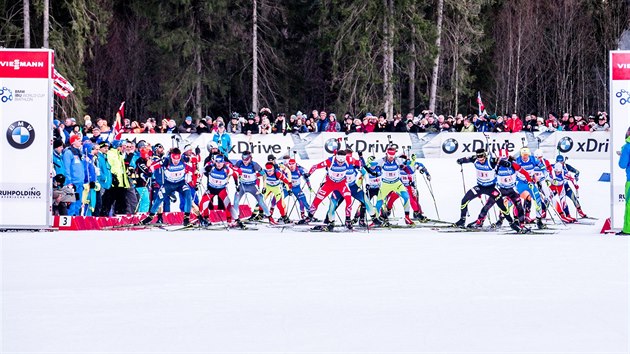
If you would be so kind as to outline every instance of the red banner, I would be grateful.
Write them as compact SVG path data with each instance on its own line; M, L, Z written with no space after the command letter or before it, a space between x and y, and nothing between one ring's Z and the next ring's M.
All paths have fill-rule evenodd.
M0 77L5 78L49 78L49 66L48 51L37 52L15 51L0 51Z
M630 80L630 53L612 53L612 80Z

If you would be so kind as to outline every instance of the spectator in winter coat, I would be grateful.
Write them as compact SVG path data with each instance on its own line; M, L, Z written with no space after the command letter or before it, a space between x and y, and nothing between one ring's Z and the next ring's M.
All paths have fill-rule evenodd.
M383 116L381 116L378 118L378 122L377 122L373 131L376 132L388 132L388 124L386 120Z
M476 121L474 121L475 128L477 132L488 132L489 130L488 117L483 115L482 115L478 117Z
M359 118L355 118L353 121L353 132L363 133L364 131L364 127L362 122Z
M255 122L255 116L252 112L248 114L247 122L243 125L242 130L242 132L248 135L253 134L259 134L260 132L259 126Z
M438 131L441 132L448 132L451 130L451 126L450 125L445 118L444 115L439 115L437 121Z
M503 132L507 132L506 121L505 123L504 117L500 116L498 116L495 124L491 131L494 132L500 133ZM510 118L507 119L510 120Z
M79 215L81 206L81 200L78 196L82 195L85 173L83 162L82 147L81 137L77 135L73 135L69 140L69 146L63 151L63 162L65 169L64 173L66 184L74 186L74 189L77 197L77 201L71 204L68 210L68 215L75 216Z
M505 122L505 131L508 132L515 133L519 132L523 130L523 123L516 113L514 113Z
M272 127L268 118L263 118L259 127L260 127L260 134L271 134L272 131Z
M391 131L394 132L407 132L407 129L406 122L402 120L402 118L401 114L396 114L394 117L394 121L392 122Z
M373 132L376 126L378 120L371 114L373 113L367 112L363 120L363 129L365 133Z
M295 124L293 125L291 130L292 134L296 134L309 132L305 124L304 126L303 119L301 118L297 118Z
M529 115L526 115L524 124L523 125L523 131L530 132L534 132L536 127L536 116L532 114L527 114Z
M166 131L163 133L172 134L178 132L178 130L176 127L176 123L174 119L170 119L169 121L168 119Z
M227 132L231 134L238 134L242 133L242 127L239 121L239 118L238 113L236 116L232 115L230 122L228 122L227 128Z
M406 124L406 126L407 132L412 133L416 133L420 132L420 131L419 127L415 124L413 120L408 120Z
M317 127L317 131L320 132L324 132L327 125L327 120L328 122L327 116L328 118L327 112L326 112L322 110L322 111L319 112L319 116L318 120L316 120Z
M571 116L570 116L565 127L565 130L568 131L578 131L579 129L575 117Z
M353 119L351 116L347 116L341 128L341 130L347 134L354 132L354 126Z
M286 135L288 127L288 125L286 121L286 117L285 113L280 113L276 118L276 120L272 128L272 132L275 133L281 133L285 135Z
M192 117L188 115L179 127L178 130L179 133L196 133L196 128L192 121Z
M310 118L309 118L305 121L305 125L309 133L313 133L317 132L317 125L316 121Z
M201 118L198 123L196 129L197 134L209 133L210 131L209 126L207 122L206 118Z
M219 150L227 159L229 154L232 147L231 138L229 134L225 130L224 124L220 122L217 126L217 132L213 136L212 140L217 144Z
M470 120L471 119L465 118L463 121L463 126L460 132L475 132L475 127Z
M556 119L555 113L551 112L548 114L548 118L545 120L544 124L548 129L549 130L554 130L555 132L555 128L553 127L553 123L556 122L557 124L557 117Z
M609 131L610 127L608 123L607 124L607 119L605 115L600 115L598 118L598 123L592 126L591 127L590 131L594 132L595 131Z
M60 174L65 175L65 167L63 159L63 155L64 145L61 140L53 140L53 153L52 160L55 173L53 174L57 175Z
M338 121L337 123L336 116L334 113L330 113L328 119L328 120L324 126L324 130L322 131L331 132L340 132L341 130L341 126Z

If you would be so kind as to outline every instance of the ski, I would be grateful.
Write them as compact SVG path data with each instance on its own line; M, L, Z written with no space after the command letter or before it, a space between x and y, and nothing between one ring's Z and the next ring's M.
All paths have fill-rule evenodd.
M313 227L307 228L296 227L292 228L292 231L301 232L324 233L346 233L346 232L350 233L357 232L362 233L366 233L367 229L358 228L348 229L344 226L340 225L341 226L337 226L332 230L324 230L314 229ZM374 229L370 229L371 232Z
M444 228L436 228L435 230L439 232L449 233L458 232L496 232L501 230L497 228L488 227L478 228L469 228L451 227L448 227Z
M532 229L527 232L516 232L512 230L502 232L502 234L509 235L516 235L545 234L557 234L558 232L559 231L549 230Z

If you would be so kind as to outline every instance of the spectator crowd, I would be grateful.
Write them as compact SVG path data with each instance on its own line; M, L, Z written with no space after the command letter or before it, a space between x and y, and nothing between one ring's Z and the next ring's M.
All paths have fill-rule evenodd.
M516 114L508 115L470 114L466 116L461 115L438 115L430 111L423 111L418 117L409 112L404 117L399 113L387 118L383 112L377 116L368 112L360 118L346 112L342 117L337 117L335 113L313 110L309 116L299 111L287 117L286 113L272 114L270 109L264 108L258 113L249 112L245 117L234 111L227 120L219 116L214 119L209 116L195 120L189 115L179 125L175 119L164 118L158 123L155 118L148 118L143 122L127 119L122 120L122 133L198 133L215 133L221 125L230 134L286 134L324 132L365 133L374 132L404 132L419 133L458 132L508 132L575 131L608 131L610 127L607 112L599 112L595 115L583 116L564 113L561 117L552 112L547 114L547 118L528 113L523 119ZM68 144L70 136L79 133L90 136L93 143L104 140L113 141L109 135L115 133L107 120L99 118L93 123L90 116L85 116L83 126L79 125L74 118L68 118L63 123L55 120L54 137Z

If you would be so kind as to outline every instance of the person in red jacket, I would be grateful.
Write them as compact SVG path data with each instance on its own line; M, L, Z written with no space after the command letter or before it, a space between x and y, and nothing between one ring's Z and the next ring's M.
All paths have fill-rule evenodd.
M513 113L511 117L507 119L505 123L506 129L505 131L508 132L516 133L522 131L523 127L523 123L516 113Z

